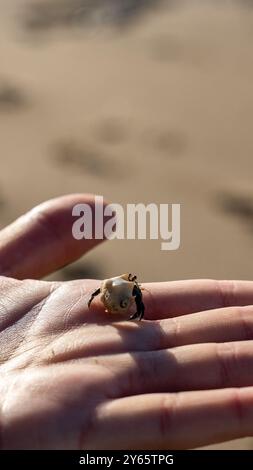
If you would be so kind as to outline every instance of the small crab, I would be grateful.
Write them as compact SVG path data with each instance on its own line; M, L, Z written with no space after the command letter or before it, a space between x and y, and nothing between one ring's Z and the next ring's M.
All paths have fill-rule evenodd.
M137 276L133 276L130 274L123 274L123 275L104 280L99 288L92 294L87 306L90 307L92 301L97 295L101 294L101 300L105 307L105 311L113 314L122 313L122 314L127 313L134 301L137 309L136 313L132 314L129 319L132 320L141 320L144 315L145 307L142 298L141 288L137 281Z

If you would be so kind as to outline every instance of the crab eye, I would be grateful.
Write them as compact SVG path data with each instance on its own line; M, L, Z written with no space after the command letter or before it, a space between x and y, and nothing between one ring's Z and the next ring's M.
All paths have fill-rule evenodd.
M122 300L120 302L120 307L122 308L126 308L128 305L128 300L126 299Z

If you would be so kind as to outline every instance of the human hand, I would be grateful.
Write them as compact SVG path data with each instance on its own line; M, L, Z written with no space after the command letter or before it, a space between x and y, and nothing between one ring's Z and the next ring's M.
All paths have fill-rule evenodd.
M167 449L188 448L250 435L253 429L253 282L195 280L144 284L145 319L140 322L112 321L97 299L88 310L87 305L90 294L100 285L98 280L82 280L66 282L45 282L36 279L76 259L98 243L94 240L75 241L71 233L72 220L71 209L78 202L92 202L93 196L75 195L56 199L43 204L0 233L0 264L2 276L0 280L0 372L1 376L0 395L1 447L15 449Z

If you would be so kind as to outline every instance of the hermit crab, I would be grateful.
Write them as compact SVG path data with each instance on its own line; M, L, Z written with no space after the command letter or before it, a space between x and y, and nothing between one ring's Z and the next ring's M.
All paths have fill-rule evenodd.
M142 298L141 288L137 281L137 276L133 276L130 274L123 274L123 275L102 281L100 288L93 292L88 303L88 307L90 307L92 301L97 295L101 294L101 300L105 307L105 311L112 314L124 314L128 312L134 301L136 305L136 312L130 316L129 320L141 320L144 315L145 307Z

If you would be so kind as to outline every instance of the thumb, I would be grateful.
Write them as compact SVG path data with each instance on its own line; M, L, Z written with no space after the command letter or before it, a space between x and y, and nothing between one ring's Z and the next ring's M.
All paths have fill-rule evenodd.
M95 196L90 194L72 194L52 199L39 205L18 219L0 232L0 274L20 279L29 278L40 278L74 261L104 240L90 239L76 240L72 234L72 227L74 220L72 213L73 207L77 204L88 204L92 212L92 221L94 221L95 205ZM100 203L104 207L106 203Z

